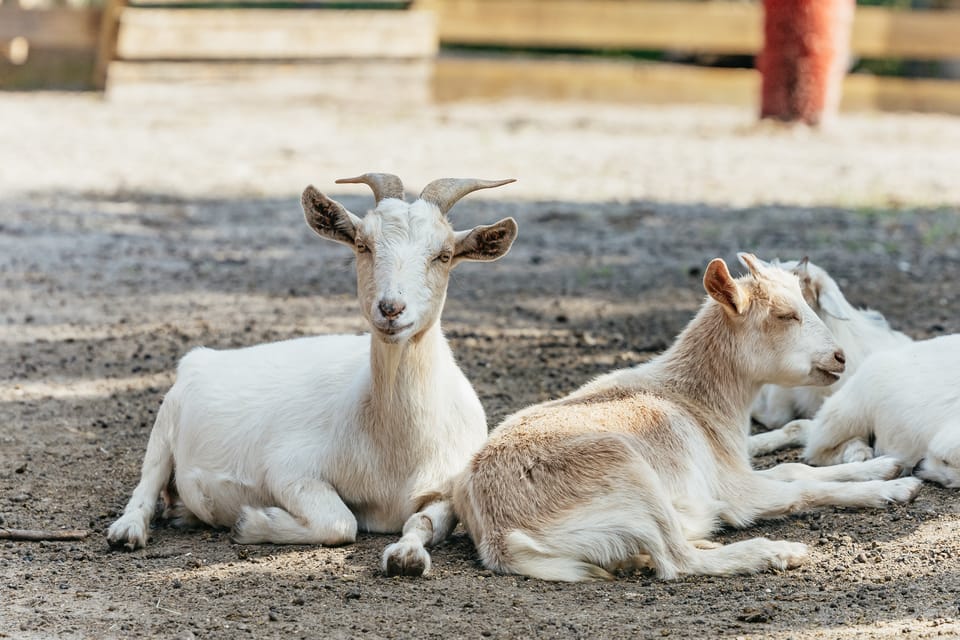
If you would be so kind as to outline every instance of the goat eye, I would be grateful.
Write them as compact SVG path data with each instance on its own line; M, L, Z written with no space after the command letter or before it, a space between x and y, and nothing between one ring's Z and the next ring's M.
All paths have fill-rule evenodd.
M367 245L363 242L358 240L355 245L356 251L360 253L363 253L368 251L368 249Z
M443 251L435 257L435 261L438 261L444 263L449 263L452 258L451 253L447 251Z
M791 313L779 314L777 317L779 320L788 322L793 321L800 322L800 316L795 312L789 312Z

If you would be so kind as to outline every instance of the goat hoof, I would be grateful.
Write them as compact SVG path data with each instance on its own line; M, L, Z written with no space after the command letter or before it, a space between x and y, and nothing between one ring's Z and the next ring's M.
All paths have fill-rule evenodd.
M918 494L922 485L922 480L912 476L886 481L893 489L887 497L889 501L900 503L909 503L914 501Z
M117 551L135 551L138 547L137 542L132 540L107 538L108 544L111 549Z
M107 532L107 541L111 549L118 550L133 551L146 546L147 536L146 529L139 523L125 518L118 520L111 525Z
M771 549L771 566L776 569L783 570L796 568L800 566L807 560L808 554L808 548L805 544L787 541L769 541Z
M399 576L418 577L428 572L431 566L429 553L421 546L410 545L402 542L397 542L387 547L384 552L383 559L383 569L388 577Z
M875 477L866 479L888 480L897 478L903 475L905 470L903 464L897 459L891 456L881 456L866 462L872 469L875 473Z

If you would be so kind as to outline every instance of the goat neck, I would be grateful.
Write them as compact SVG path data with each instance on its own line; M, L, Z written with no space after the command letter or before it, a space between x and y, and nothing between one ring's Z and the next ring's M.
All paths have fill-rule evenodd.
M706 417L711 425L741 432L744 421L749 420L750 405L761 387L760 383L752 380L742 369L737 333L743 327L736 327L717 303L707 301L693 321L684 329L671 347L650 363L651 375L662 389L670 394L672 399L691 407L699 414L707 413Z
M435 374L449 369L437 366L439 360L453 359L441 329L439 319L424 331L401 343L389 343L377 338L375 334L371 335L370 363L371 367L371 394L373 403L385 406L414 406L422 402L423 398L430 395L427 391Z

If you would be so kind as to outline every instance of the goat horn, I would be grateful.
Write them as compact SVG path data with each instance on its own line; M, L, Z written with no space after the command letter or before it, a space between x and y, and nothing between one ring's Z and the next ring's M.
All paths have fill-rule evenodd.
M338 184L366 184L372 189L377 205L382 199L389 198L404 199L404 190L402 182L399 177L392 174L382 173L367 173L351 178L342 178L334 181Z
M424 187L419 198L437 206L443 214L446 214L459 199L476 190L496 187L515 182L515 178L496 181L490 180L447 178L433 181Z

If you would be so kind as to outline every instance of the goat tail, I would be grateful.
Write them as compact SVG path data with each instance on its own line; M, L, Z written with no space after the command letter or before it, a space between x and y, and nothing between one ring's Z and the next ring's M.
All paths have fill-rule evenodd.
M164 399L159 409L149 438L141 472L141 485L149 476L153 481L151 485L151 493L155 501L169 482L172 475L174 466L173 445L180 417L180 405L178 396L171 390Z
M552 553L525 532L515 529L504 536L505 556L509 558L511 572L551 581L576 582L613 579L613 575L599 566L577 558Z

